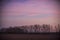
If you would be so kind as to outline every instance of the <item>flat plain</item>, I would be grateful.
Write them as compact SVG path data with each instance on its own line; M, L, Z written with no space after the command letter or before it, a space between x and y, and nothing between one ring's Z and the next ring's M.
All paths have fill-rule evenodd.
M59 34L56 34L52 33L54 34L0 34L0 39L3 40L59 40Z

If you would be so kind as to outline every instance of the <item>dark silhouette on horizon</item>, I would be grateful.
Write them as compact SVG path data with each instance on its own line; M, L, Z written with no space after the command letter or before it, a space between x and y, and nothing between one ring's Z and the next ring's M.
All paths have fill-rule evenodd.
M28 25L24 26L13 26L15 27L10 26L9 28L4 28L0 29L0 32L3 33L50 33L55 32L53 33L60 32L60 25L58 23L58 26L55 26L54 32L52 28L54 27L51 25L44 24L42 25L35 24L37 25L32 25L26 26Z

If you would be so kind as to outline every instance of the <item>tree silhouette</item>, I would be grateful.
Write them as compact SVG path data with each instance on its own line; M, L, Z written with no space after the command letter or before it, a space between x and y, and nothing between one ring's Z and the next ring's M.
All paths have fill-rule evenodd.
M60 24L58 24L58 27L60 33Z
M28 26L27 25L25 26L13 26L15 27L10 26L9 28L2 28L1 27L0 32L9 33L39 33L44 32L42 33L47 32L53 32L52 28L53 30L52 26L53 28L53 26L45 24L41 25L38 25L37 24ZM60 25L58 23L58 26L55 26L55 30L56 32L60 32Z
M37 23L35 26L34 24L35 32L37 32L38 27Z
M21 29L17 27L12 28L14 27L10 27L8 28L4 29L6 28L3 29L2 27L1 31L6 33L23 33L24 31L24 29ZM4 30L5 30L6 31L4 31Z
M43 24L42 26L42 30L40 31L46 32L50 32L50 25L47 25Z

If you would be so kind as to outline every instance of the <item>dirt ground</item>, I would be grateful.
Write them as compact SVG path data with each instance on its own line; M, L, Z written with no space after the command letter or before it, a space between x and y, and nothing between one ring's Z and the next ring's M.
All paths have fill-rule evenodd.
M59 40L59 35L57 34L0 34L0 40Z

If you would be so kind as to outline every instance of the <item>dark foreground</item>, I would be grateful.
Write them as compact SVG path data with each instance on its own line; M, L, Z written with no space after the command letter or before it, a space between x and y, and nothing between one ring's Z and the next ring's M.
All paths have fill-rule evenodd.
M59 40L59 34L53 33L48 34L44 34L40 33L42 34L0 34L0 40Z

